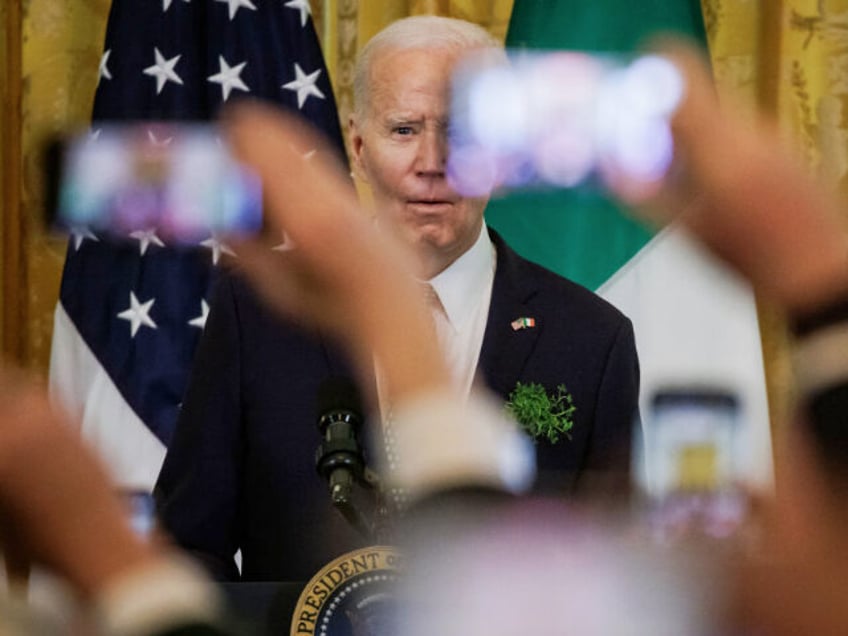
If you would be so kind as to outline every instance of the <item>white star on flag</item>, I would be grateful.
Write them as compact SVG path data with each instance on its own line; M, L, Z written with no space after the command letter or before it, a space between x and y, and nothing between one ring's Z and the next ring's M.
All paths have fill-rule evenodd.
M142 304L138 300L133 291L130 291L130 307L117 315L118 318L131 322L131 336L133 339L142 325L155 329L159 328L149 315L150 310L155 301L153 298Z
M279 244L272 247L272 251L284 252L289 251L295 249L295 244L284 231L283 234L283 241Z
M163 0L163 10L162 8L163 13L167 11L170 7L173 1L174 0ZM188 3L191 1L189 0L183 0L183 2Z
M152 129L148 128L147 133L148 139L154 147L161 147L168 146L171 142L173 138L172 136L163 139L159 139L156 134Z
M306 161L310 161L317 153L317 149L314 148L300 154L301 158ZM294 144L288 144L289 149L298 154L299 150ZM351 172L352 177L354 172Z
M219 73L209 76L207 80L213 83L218 83L221 85L223 100L227 100L232 89L236 88L243 91L249 92L250 90L240 77L240 74L246 65L246 61L231 67L230 67L222 55L219 55L219 63L220 69Z
M300 11L301 26L303 27L306 25L308 18L311 14L311 8L309 0L291 0L285 4L286 7Z
M140 254L143 256L151 243L163 248L165 245L157 235L155 228L152 229L135 231L130 233L130 237L139 240L140 244Z
M222 253L233 256L237 255L228 246L214 237L210 237L210 238L200 243L201 246L206 247L212 250L213 264L217 265L218 262Z
M211 295L217 268L243 255L228 235L211 230L191 240L191 247L178 248L163 224L148 218L124 229L122 246L109 246L103 228L81 218L67 226L78 230L75 236L68 235L67 256L57 313L50 377L70 409L83 415L82 433L104 454L120 487L152 490L178 419L177 401L185 392L196 345L204 325L215 326ZM338 115L313 22L320 5L290 0L122 0L86 0L114 6L102 45L90 60L94 83L99 82L93 110L90 137L102 126L104 130L92 149L110 143L108 121L143 120L138 142L155 154L172 150L182 139L168 122L177 119L206 119L224 105L246 96L297 109L296 93L280 87L295 78L294 62L307 72L323 70L316 83L326 98L307 98L300 113L330 137L335 152L344 153ZM151 298L156 300L147 314L158 326L151 329L136 315L137 334L130 340L133 317ZM154 229L164 248L141 232ZM134 314L129 290L134 292L138 307ZM282 242L282 232L277 232L270 244ZM202 248L198 243L213 236Z
M88 228L74 228L69 231L73 238L75 251L79 251L82 243L86 238L93 241L100 241Z
M296 79L283 85L282 88L297 92L298 108L301 109L307 98L313 96L322 99L326 97L315 84L321 73L321 68L307 75L296 62L294 67Z
M144 74L152 76L156 78L157 88L156 93L160 94L167 81L171 81L182 86L183 82L174 69L181 56L181 53L170 59L166 60L157 47L154 47L155 60L155 64L142 70Z
M189 321L188 320L188 325L200 328L201 330L205 328L205 325L208 317L209 311L209 305L205 300L201 300L201 315Z
M112 80L112 76L107 66L108 60L111 53L111 49L107 49L109 50L104 51L99 64L98 77L98 85L100 80L104 78L108 80Z
M218 2L224 2L228 4L229 16L230 21L232 21L236 13L239 9L243 7L252 10L256 11L256 6L249 0L215 0Z

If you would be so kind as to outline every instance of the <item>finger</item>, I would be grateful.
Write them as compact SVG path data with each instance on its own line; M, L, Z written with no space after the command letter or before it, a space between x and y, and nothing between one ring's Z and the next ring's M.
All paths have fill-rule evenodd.
M237 156L254 168L260 176L268 205L266 211L268 223L275 227L283 228L295 242L311 241L320 233L314 229L336 221L355 201L355 193L352 185L327 142L300 119L276 109L256 103L242 103L227 110L223 120L225 129Z
M683 40L672 38L665 38L654 42L662 56L670 61L678 70L683 80L684 88L682 99L672 118L672 124L675 140L687 149L691 143L698 149L700 143L710 138L703 133L720 123L722 117L712 75L703 55L696 47Z
M710 75L699 51L695 46L679 38L662 37L654 39L650 48L653 54L664 58L674 66L679 76L682 90L669 122L674 139L673 160L663 174L636 174L613 161L601 166L601 172L607 185L619 199L630 206L636 216L652 225L664 225L679 215L681 211L690 207L700 189L692 180L693 174L697 176L699 172L692 173L690 154L695 150L700 151L704 128L715 124L710 123L718 112L717 105Z
M291 265L287 263L284 255L272 249L266 241L258 240L239 242L238 247L240 258L235 262L235 266L245 275L254 288L271 308L286 315L293 316L297 307L296 281Z

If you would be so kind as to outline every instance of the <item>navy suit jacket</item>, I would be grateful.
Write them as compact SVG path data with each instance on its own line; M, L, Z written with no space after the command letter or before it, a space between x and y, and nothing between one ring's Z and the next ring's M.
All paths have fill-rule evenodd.
M155 490L161 522L181 545L199 557L218 578L239 578L232 556L241 548L243 580L307 581L322 566L344 552L366 544L331 505L326 483L315 472L315 454L320 438L316 426L315 399L319 384L329 375L351 375L349 365L337 346L316 334L280 320L262 306L244 282L229 276L222 277L197 354L181 415ZM586 289L516 255L495 232L490 232L498 256L489 315L477 373L505 401L518 382L539 382L550 391L564 383L577 406L571 438L552 443L537 441L538 488L546 492L572 493L594 473L626 481L629 471L631 433L637 416L639 372L632 325L617 309ZM521 316L535 319L535 327L515 330L512 322Z

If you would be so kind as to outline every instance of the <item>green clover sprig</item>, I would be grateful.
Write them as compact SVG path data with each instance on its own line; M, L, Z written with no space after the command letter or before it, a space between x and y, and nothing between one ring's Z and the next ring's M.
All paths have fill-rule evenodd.
M573 415L577 411L572 396L563 384L558 385L555 393L549 395L541 384L535 383L524 384L518 381L505 406L508 411L528 434L534 438L546 438L552 443L557 443L562 435L571 440L570 432L574 425Z

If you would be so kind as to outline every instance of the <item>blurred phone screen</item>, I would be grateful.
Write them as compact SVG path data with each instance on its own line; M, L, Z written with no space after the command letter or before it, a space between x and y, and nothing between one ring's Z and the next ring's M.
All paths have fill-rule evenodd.
M740 486L740 473L738 464L739 412L738 398L732 392L710 387L659 390L654 396L644 426L644 462L642 484L647 503L650 523L659 538L668 539L692 535L704 535L717 538L732 536L746 517L746 497Z
M68 232L82 229L123 237L135 231L155 230L162 239L185 243L196 242L215 234L251 234L261 229L262 218L260 181L256 176L234 160L215 127L207 124L145 124L104 125L95 132L86 132L63 139L54 151L55 189L51 225Z
M529 52L508 50L506 58L488 52L464 59L453 79L450 121L450 154L447 172L454 188L468 196L483 195L493 191L542 186L568 188L588 184L603 187L619 177L646 184L660 182L671 162L674 153L669 122L684 93L684 79L670 61L655 55L629 57L572 51Z

